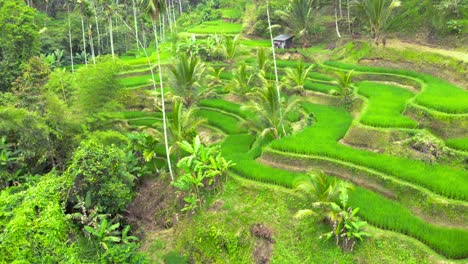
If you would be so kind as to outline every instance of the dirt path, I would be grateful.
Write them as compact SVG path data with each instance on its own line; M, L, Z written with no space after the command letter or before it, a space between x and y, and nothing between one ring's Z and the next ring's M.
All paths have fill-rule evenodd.
M387 40L387 47L389 47L397 49L403 49L408 48L418 50L424 52L428 52L437 53L441 55L453 58L464 62L468 62L468 53L454 50L452 50L437 48L419 44L406 42L396 39L389 39L391 40Z

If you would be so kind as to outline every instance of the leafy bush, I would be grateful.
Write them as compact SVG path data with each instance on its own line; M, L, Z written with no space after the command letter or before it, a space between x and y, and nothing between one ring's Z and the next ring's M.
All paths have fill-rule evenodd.
M65 214L62 204L65 199L72 182L65 177L60 177L54 174L49 174L42 177L38 183L23 190L12 188L4 190L0 193L0 234L2 238L0 241L0 262L5 263L81 263L76 246L70 239L73 235L73 228Z
M115 214L126 207L133 197L132 186L133 188L133 176L128 173L127 164L125 153L119 148L115 146L106 146L92 140L88 140L81 143L80 147L75 152L72 163L67 170L66 174L73 179L74 183L72 190L71 202L75 204L79 201L79 197L83 198L90 195L92 201L89 208L98 207L104 212Z

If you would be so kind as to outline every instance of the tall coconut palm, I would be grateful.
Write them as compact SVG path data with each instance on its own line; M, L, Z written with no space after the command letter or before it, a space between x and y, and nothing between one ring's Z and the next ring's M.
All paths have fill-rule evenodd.
M334 3L334 9L335 23L335 27L338 38L341 38L341 36L339 28L338 17L338 13L337 8L338 10L338 4L337 0L335 0ZM341 0L339 2L340 13L340 17L342 17L341 4Z
M205 66L203 62L198 57L192 56L188 57L183 53L179 55L178 62L174 65L170 65L169 68L171 75L171 85L174 94L182 98L184 105L188 108L193 104L197 102L204 96L207 91L202 89L201 83L203 75L205 70Z
M84 58L85 64L88 64L86 48L85 28L84 23L84 17L87 7L87 1L83 0L77 0L78 5L79 3L80 13L81 22L82 32L82 38L83 44Z
M169 150L168 139L167 122L165 110L164 88L162 74L162 69L160 61L160 54L158 37L157 28L156 24L159 18L160 14L165 12L166 8L164 2L159 0L140 0L140 4L142 4L147 13L151 16L152 20L153 31L155 40L155 46L157 57L157 61L159 76L160 93L161 97L161 102L163 117L163 123L164 141L166 150L166 154L170 176L172 181L174 181L174 176L173 174L171 162ZM153 74L153 83L155 83L154 78Z
M137 13L137 9L136 5L135 0L132 0L132 5L134 21L134 30L137 50L139 51L139 45L138 41L139 37L138 32L138 22Z
M355 4L360 11L365 15L371 28L371 34L377 44L378 41L386 27L393 10L401 5L401 0L355 0Z
M113 2L105 3L105 13L109 23L108 27L109 33L110 46L112 57L115 58L114 40L113 27L113 15L117 13L118 7L118 6L115 2L111 1Z
M67 15L68 25L68 29L69 45L70 53L71 67L73 73L74 71L74 62L73 57L74 59L73 52L72 36L71 29L71 19L70 8L73 4L73 1L66 1L65 4L67 8Z

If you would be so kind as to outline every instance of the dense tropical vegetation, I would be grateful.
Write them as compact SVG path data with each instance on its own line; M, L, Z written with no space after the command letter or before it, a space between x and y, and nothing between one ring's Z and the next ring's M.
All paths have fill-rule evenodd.
M456 263L468 261L468 83L466 74L468 66L468 3L456 0L330 0L237 0L0 0L0 263ZM293 49L275 48L275 35L293 35Z

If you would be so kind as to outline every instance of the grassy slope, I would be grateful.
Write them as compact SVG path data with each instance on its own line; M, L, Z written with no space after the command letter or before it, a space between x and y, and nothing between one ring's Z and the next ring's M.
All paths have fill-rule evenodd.
M367 125L379 127L393 127L414 128L418 125L414 120L410 119L402 114L406 107L407 102L415 95L412 92L396 86L370 82L362 82L357 84L358 89L358 93L368 98L368 105L365 110L360 119L360 122Z
M337 108L309 104L305 104L304 107L316 117L317 123L315 126L306 128L301 132L294 135L276 141L271 144L271 147L278 150L302 154L317 155L334 158L377 170L401 179L410 182L420 185L436 193L451 198L463 200L468 200L468 172L464 171L456 170L446 166L436 165L428 165L422 162L413 160L356 149L336 143L344 136L353 118L344 110Z
M233 177L228 181L224 192L212 200L210 204L221 204L217 210L207 210L181 222L178 227L180 231L175 234L176 241L175 245L168 244L167 247L171 246L188 254L192 253L197 262L230 263L253 263L252 253L257 240L250 232L250 228L253 224L262 223L273 230L274 245L270 263L432 263L445 260L437 256L418 241L392 232L369 227L367 231L373 236L365 242L357 245L353 254L344 254L338 250L332 241L324 241L317 238L323 233L328 231L328 227L313 218L299 220L292 218L296 211L306 207L291 191L283 188ZM151 251L151 256L157 259L161 250ZM161 240L156 240L153 244L161 244ZM190 252L187 248L194 248ZM194 241L203 241L198 244Z
M400 76L404 76L416 79L423 83L423 91L420 92L414 100L419 104L442 112L453 113L468 113L468 92L444 80L428 75L406 70L393 69L345 64L338 62L327 62L326 65L346 70L353 70L361 72L384 74L395 74Z

